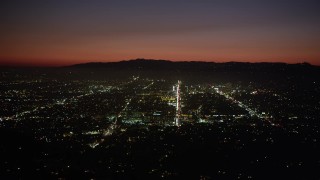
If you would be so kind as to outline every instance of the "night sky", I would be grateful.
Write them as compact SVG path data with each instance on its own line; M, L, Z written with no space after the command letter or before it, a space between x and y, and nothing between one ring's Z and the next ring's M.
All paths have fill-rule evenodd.
M52 65L56 66L95 61L116 61L140 58L176 60L196 60L221 62L234 61L257 62L277 62L300 63L305 61L313 64L320 65L320 0L160 0L156 1L145 0L9 0L0 0L0 20L1 24L0 33L0 65Z

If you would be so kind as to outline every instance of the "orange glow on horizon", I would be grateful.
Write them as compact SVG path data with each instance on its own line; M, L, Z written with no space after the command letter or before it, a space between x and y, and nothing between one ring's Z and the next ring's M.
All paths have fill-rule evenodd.
M125 39L118 39L109 43L108 39L94 40L96 39L81 40L69 39L68 42L62 40L61 37L53 37L58 39L53 41L53 38L45 39L31 39L19 38L15 41L8 41L5 46L0 47L0 65L27 66L64 66L82 63L93 62L111 62L141 58L148 59L159 59L175 61L201 61L224 62L236 61L243 62L273 62L296 63L307 62L314 65L320 65L320 55L316 49L317 45L308 43L308 41L302 41L302 43L288 44L289 43L280 44L276 41L272 42L264 41L257 45L255 41L242 42L232 39L215 37L208 40L197 36L193 38L185 39L182 37L165 38L141 39L137 37Z
M81 59L77 60L73 59L7 59L0 59L0 66L6 66L29 67L54 67L67 66L77 64L95 62L117 62L127 60L142 59L165 60L176 62L183 61L193 61L214 62L218 63L233 62L242 62L257 63L262 62L279 63L277 62L283 63L294 64L307 62L313 65L320 66L318 59L308 58L287 58L289 59L281 58L260 59L252 58L211 58L213 59L207 58L197 58L199 59L194 58L178 57L159 58L155 56L149 57L137 56L133 58L128 57L124 56L123 58L117 58L101 59L103 58L87 60L89 59Z

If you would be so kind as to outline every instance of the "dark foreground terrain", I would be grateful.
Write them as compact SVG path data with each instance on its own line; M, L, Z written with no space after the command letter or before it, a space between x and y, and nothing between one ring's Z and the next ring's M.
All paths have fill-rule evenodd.
M1 176L11 179L26 178L37 178L41 179L45 178L88 179L92 178L117 179L171 178L200 179L316 179L320 177L319 171L320 163L318 138L320 133L304 130L298 134L281 128L253 127L242 125L228 125L224 124L214 125L204 125L198 124L179 127L150 127L146 128L130 127L128 131L106 139L104 143L95 148L82 147L76 142L61 142L43 143L35 142L32 137L17 132L1 130Z

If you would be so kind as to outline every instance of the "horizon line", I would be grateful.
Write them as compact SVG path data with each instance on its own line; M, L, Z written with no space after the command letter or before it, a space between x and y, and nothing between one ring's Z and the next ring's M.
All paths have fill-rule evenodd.
M303 60L300 62L275 61L249 61L233 60L227 61L207 60L182 60L162 59L142 58L133 58L135 59L114 60L109 60L111 61L106 60L94 61L90 61L90 60L82 62L74 63L68 63L64 64L58 63L35 63L15 62L11 63L10 60L6 62L2 63L0 58L0 68L51 68L68 67L77 65L81 64L100 63L115 63L142 60L163 61L174 62L172 63L187 62L193 62L214 63L220 64L227 63L244 63L257 64L261 63L290 64L294 65L295 64L308 64L314 66L320 66L320 64L315 64L311 63L308 61ZM57 61L55 60L50 60L53 61Z

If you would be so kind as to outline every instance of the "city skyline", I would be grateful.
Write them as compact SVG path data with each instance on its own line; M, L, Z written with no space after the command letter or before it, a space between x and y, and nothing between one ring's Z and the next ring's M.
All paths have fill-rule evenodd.
M201 61L224 62L236 61L245 62L274 62L297 63L308 62L314 65L320 65L319 42L320 25L319 20L320 14L318 10L319 2L313 0L301 1L297 0L291 1L261 1L217 1L182 1L178 0L153 2L142 0L131 2L127 0L120 1L62 1L46 2L35 0L28 1L14 0L14 1L1 1L1 20L3 27L0 31L2 42L0 46L0 65L35 66L60 66L91 62L111 62L138 58L155 59L163 59L177 61Z

